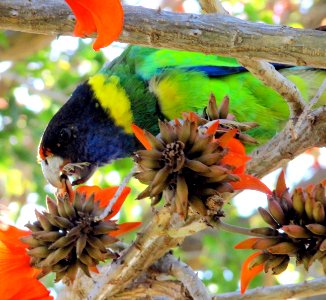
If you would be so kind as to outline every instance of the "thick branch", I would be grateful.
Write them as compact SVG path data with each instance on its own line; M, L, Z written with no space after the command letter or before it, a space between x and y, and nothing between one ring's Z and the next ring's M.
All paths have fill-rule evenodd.
M279 286L267 287L262 287L246 291L245 295L241 295L239 292L229 293L223 294L212 297L212 300L249 300L253 299L258 300L272 300L276 299L280 300L292 298L300 298L326 294L326 278L324 277L318 279L304 282L300 284L292 284Z
M54 38L54 36L44 35L38 35L29 33L15 32L7 32L7 38L8 46L0 46L0 61L8 60L13 61L23 59L31 55L37 51L49 45Z
M252 160L247 163L247 170L251 173L259 177L263 176L277 168L282 166L292 159L306 150L313 147L322 147L326 146L326 106L323 106L316 109L309 114L306 119L301 122L300 126L296 128L297 138L293 139L293 127L291 122L288 123L284 129L267 143L253 151L252 156Z
M258 24L240 20L231 16L209 15L179 14L130 6L124 6L125 14L125 21L124 30L119 40L125 42L147 46L168 48L217 54L239 58L246 57L296 65L307 65L326 69L326 33L321 31L296 29L288 27L263 24ZM62 0L54 1L49 0L40 2L36 0L27 1L17 0L1 0L0 5L0 28L36 33L51 34L61 34L72 35L74 23L74 18L66 4Z
M254 60L247 58L242 58L238 60L242 65L254 75L267 85L274 89L277 92L286 100L289 106L291 114L290 118L297 118L302 112L304 110L305 104L304 100L300 92L293 82L289 80L276 70L273 65L268 63L264 61L260 61Z

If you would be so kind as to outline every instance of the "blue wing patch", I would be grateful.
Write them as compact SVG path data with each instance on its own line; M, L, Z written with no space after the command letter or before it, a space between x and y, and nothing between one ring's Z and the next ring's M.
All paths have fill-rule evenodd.
M196 71L194 72L199 72L203 73L209 77L213 78L230 75L239 73L243 72L247 72L247 69L241 66L232 67L228 66L194 66L190 67L169 67L157 69L159 74L165 72L163 71L172 70L181 70L187 72ZM293 66L282 64L272 64L275 68L277 70L278 70L291 67Z

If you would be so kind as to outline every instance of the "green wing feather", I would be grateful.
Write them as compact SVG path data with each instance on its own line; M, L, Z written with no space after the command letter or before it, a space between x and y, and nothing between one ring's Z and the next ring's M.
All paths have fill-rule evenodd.
M160 108L165 117L172 119L180 116L183 111L201 111L206 104L210 93L213 92L219 101L226 95L230 96L231 106L231 112L235 114L239 121L254 121L259 123L260 127L252 130L252 135L256 137L260 142L264 142L280 130L287 120L289 115L288 106L279 94L265 85L248 72L243 72L235 74L213 78L204 73L197 71L188 71L183 68L201 66L216 66L239 67L236 59L190 52L161 49L156 49L132 46L115 62L110 67L110 72L118 73L128 93L132 98L134 115L137 123L146 128L155 130L153 103L158 100ZM294 82L298 87L307 101L313 97L326 76L326 71L302 67L294 67L280 70L282 74ZM320 100L320 104L326 104L326 92Z

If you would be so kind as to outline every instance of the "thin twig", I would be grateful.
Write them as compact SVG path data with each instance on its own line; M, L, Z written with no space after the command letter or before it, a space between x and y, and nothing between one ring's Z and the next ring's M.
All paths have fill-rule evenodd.
M312 107L317 104L320 98L326 89L326 78L321 85L315 96L312 98L307 107L307 110L311 111Z
M255 149L251 154L252 159L247 164L247 172L261 178L276 169L285 165L289 161L295 158L296 156L313 147L326 147L326 105L313 110L309 115L309 118L304 119L300 125L301 126L296 126L297 134L297 138L293 140L292 130L293 128L289 122L284 129L265 144Z
M209 300L211 297L202 281L198 277L198 275L186 264L182 262L172 255L171 254L167 254L157 261L154 266L159 270L164 273L166 273L174 276L177 280L181 281L193 299Z
M293 82L289 80L276 70L273 65L267 62L263 61L255 60L247 58L242 58L238 60L244 67L265 84L273 89L281 95L286 101L289 107L290 111L290 118L297 119L303 111L305 107L305 102L300 92L296 86Z
M291 284L278 286L266 287L261 287L254 289L245 291L247 292L241 295L239 292L235 292L218 295L212 297L212 300L253 300L251 299L260 300L282 300L296 298L310 297L318 295L322 295L326 294L326 278L322 277L314 280L308 281L298 284Z
M249 229L233 225L225 223L219 219L216 220L212 219L209 222L214 228L223 230L228 232L241 234L243 235L250 236L263 237L266 235L255 233L254 233Z
M114 196L107 206L103 212L99 217L99 219L103 219L108 216L109 213L111 212L112 208L118 199L121 195L124 189L127 185L134 174L135 172L135 168L133 168L123 180Z
M326 88L326 79L325 79L319 88L316 94L311 100L302 113L299 118L296 124L294 132L296 139L298 135L298 130L304 121L308 119L306 118L309 118L309 114L310 114L314 105L316 105L320 98L324 92Z
M199 0L200 5L204 13L218 13L223 15L227 15L229 14L224 8L220 2L221 1L213 0Z

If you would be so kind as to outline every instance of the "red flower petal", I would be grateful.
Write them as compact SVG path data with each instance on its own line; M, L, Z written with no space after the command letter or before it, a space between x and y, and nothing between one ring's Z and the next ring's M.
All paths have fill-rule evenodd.
M250 160L250 157L240 154L234 152L230 152L226 154L221 161L224 165L225 164L238 168L243 167L241 168L242 169L232 172L237 174L239 173L243 173L245 169L245 166L246 162Z
M128 222L126 223L118 224L119 227L118 230L112 231L110 231L109 235L115 237L130 231L133 230L138 227L143 223L139 222Z
M281 198L283 194L287 189L287 187L285 181L285 175L283 170L282 170L278 178L275 193L276 191L276 195L280 198Z
M89 270L95 273L99 274L99 271L97 267L96 266L93 266L89 267Z
M250 263L254 258L262 253L263 252L256 252L249 256L245 261L242 266L241 273L240 287L241 293L242 294L245 292L250 282L256 275L262 271L264 267L263 264L258 265L250 269L248 267Z
M227 147L228 144L233 137L234 137L238 130L237 129L233 129L231 130L230 130L224 134L217 140L222 147Z
M123 10L119 0L102 1L100 0L66 0L75 15L77 19L74 34L77 36L83 37L94 32L98 33L97 37L93 46L94 50L98 50L109 45L118 38L122 30L123 24Z
M94 197L95 201L100 201L100 207L105 207L108 205L115 195L118 189L118 187L110 187L102 189L100 187L96 186L81 186L76 189L78 192L87 194L86 195L86 197L88 197L94 193ZM132 190L128 187L125 187L121 194L115 203L112 208L112 212L106 218L106 219L110 219L116 215L119 211L126 198L130 192Z
M74 14L76 18L76 22L74 30L74 35L80 37L84 37L96 32L96 26L92 16L91 12L77 1L75 0L66 0L67 3L70 7Z
M236 249L252 249L253 246L259 238L257 237L253 237L255 238L249 238L244 240L240 242L233 247Z
M239 154L245 155L245 148L243 144L238 140L234 138L231 138L228 142L226 146L228 148L233 152ZM248 161L250 159L249 155L248 157Z
M20 241L20 238L30 234L28 231L21 230L13 226L6 226L6 228L0 228L0 295L2 295L2 299L54 299L49 296L49 292L39 281L35 279L40 270L30 267L30 258L26 252L26 244Z
M8 295L7 293L6 295L7 298L3 298L1 299L16 300L53 300L53 297L49 295L50 291L46 289L47 288L36 279L32 278L33 279L24 279L23 284L21 283L23 282L17 282L17 283L21 288L18 293L14 294L13 296L9 298Z
M99 192L100 190L101 192L101 188L97 186L79 186L76 190L76 192L85 194L87 199L89 197L93 194L95 194Z
M110 187L112 188L107 188L98 193L98 198L95 197L96 200L100 200L101 202L100 206L102 207L106 207L112 199L116 193L118 189L118 187ZM106 219L110 219L112 218L120 211L121 207L126 199L131 190L129 187L125 187L119 197L115 203L112 207L112 211L106 218Z
M132 124L132 130L136 137L142 144L144 146L146 150L151 150L152 148L152 147L146 137L144 133L144 132L145 131L137 126L138 125Z
M199 119L198 115L193 112L189 112L189 117L188 117L191 122L196 122L197 123Z
M3 224L5 225L1 225L5 228L0 228L0 241L4 243L7 247L16 251L20 251L25 254L25 250L27 246L22 241L21 243L20 238L26 236L30 234L30 231L23 230L19 229L14 226Z
M215 134L219 126L219 121L217 120L211 124L208 128L206 133L207 135L211 135Z
M181 121L180 123L179 119L176 118L174 119L175 125L180 126L181 126Z
M239 181L235 182L230 182L230 183L235 190L240 190L247 189L256 190L264 193L268 195L271 195L272 193L270 189L262 182L257 178L251 175L247 174L237 174L237 175L240 179Z

